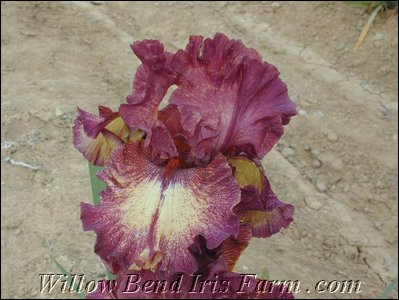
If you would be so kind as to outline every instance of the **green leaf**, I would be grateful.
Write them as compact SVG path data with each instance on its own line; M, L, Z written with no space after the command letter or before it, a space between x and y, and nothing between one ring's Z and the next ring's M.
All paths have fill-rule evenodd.
M89 171L91 184L93 199L93 204L97 206L100 202L100 198L99 193L106 188L106 187L105 183L100 180L96 177L96 173L103 170L105 168L104 167L92 165L93 164L89 163Z
M109 280L113 280L117 278L117 276L112 273L105 267L106 274L106 278Z
M386 9L391 9L396 7L397 5L398 7L398 1L341 1L343 2L350 5L362 7L370 7L371 9L377 6L377 5L381 5Z
M262 278L263 280L267 280L270 279L269 272L267 268L265 267L262 272Z
M380 299L388 299L392 294L394 290L398 288L398 277L390 284L389 284L383 293L380 297Z
M381 6L382 5L387 9L392 9L398 6L398 1L379 1L381 2Z
M81 292L78 291L78 286L71 286L73 280L71 274L58 262L55 258L51 256L51 258L54 262L63 275L65 276L67 281L72 288L78 295L80 299L85 299L85 293Z
M105 271L106 275L106 279L109 280L113 280L117 278L117 276L110 272L107 267L106 267L104 263L102 265Z

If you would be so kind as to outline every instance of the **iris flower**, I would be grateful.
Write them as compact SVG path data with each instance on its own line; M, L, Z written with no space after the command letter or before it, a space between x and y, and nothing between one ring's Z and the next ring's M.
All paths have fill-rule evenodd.
M275 66L263 61L258 53L238 40L232 40L219 33L211 39L192 35L185 49L173 53L167 52L159 41L148 40L132 43L131 48L141 62L134 79L132 92L116 112L100 105L98 117L80 109L73 129L75 147L93 164L106 167L96 175L108 186L101 194L100 205L81 204L81 218L84 230L94 230L97 235L95 251L114 274L121 274L134 270L173 274L180 271L191 275L202 266L190 250L197 236L203 237L207 249L220 249L226 272L230 272L252 237L268 237L291 223L295 207L279 200L273 192L260 161L272 148L283 134L283 128L296 113L295 105L289 98L286 85L279 77L279 72ZM165 107L160 110L160 104L170 88L174 88Z

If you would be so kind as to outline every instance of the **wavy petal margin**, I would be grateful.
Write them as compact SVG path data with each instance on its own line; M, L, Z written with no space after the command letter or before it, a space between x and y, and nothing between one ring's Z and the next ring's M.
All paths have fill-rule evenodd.
M141 143L130 142L123 147L115 149L106 169L97 176L106 183L107 189L101 193L101 203L97 206L81 203L81 216L84 230L94 230L97 234L95 251L107 264L113 273L118 273L131 267L146 269L167 270L172 273L178 271L193 273L198 265L188 249L197 235L202 235L207 241L209 248L217 248L227 237L238 235L239 217L233 213L233 208L240 200L240 190L224 157L220 153L207 166L185 169L177 169L172 163L166 167L157 166L150 161L149 156Z
M279 232L283 228L287 228L293 220L293 215L295 210L293 205L282 203L272 191L270 193L266 201L268 203L268 207L266 211L253 210L249 210L242 214L241 215L241 220L251 226L252 230L253 237L265 238L269 237L274 234Z
M108 108L100 105L99 110L99 116L96 116L89 113L78 108L77 111L78 115L75 121L73 129L73 141L76 149L89 161L94 165L103 166L107 162L111 155L112 150L116 147L122 145L129 140L130 131L118 113L113 112Z
M136 42L131 45L132 50L143 63L138 69L133 84L133 92L127 98L127 104L122 104L119 109L120 114L130 128L140 129L146 132L147 136L145 142L146 147L151 146L152 159L165 160L169 158L178 156L176 148L173 142L172 137L162 122L158 121L158 107L168 90L175 80L175 74L169 66L173 56L164 50L163 44L156 40L145 40L140 42Z
M178 108L183 129L190 134L187 138L194 154L200 162L205 163L219 150L225 153L232 147L250 148L260 160L268 152L283 134L283 125L287 124L292 116L296 114L295 103L289 99L286 85L279 77L279 72L275 66L261 61L260 55L254 50L247 48L238 40L231 40L222 34L216 34L213 39L205 39L201 36L191 36L189 43L184 51L180 51L175 54L175 60L181 63L174 63L175 70L179 75L177 82L178 87L172 94L169 102Z
M253 237L259 237L266 238L278 232L283 228L287 228L293 220L294 206L290 204L286 204L280 201L271 189L270 184L264 173L263 167L246 157L242 156L234 156L228 158L228 162L233 169L234 175L241 189L241 201L234 209L239 213L241 221L249 225L252 229L252 233Z

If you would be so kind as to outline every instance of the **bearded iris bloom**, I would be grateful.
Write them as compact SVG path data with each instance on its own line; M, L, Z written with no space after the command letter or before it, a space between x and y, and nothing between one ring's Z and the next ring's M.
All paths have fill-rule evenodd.
M159 41L147 40L133 43L131 48L141 61L133 82L133 90L117 113L100 105L98 116L79 110L74 129L74 146L92 163L106 168L96 175L108 186L101 194L100 205L81 204L81 217L84 230L94 230L97 235L95 251L114 274L121 274L134 270L173 274L180 271L191 275L203 267L203 260L191 250L197 238L201 237L207 249L218 249L224 270L229 273L252 237L268 237L291 224L294 209L292 205L282 203L273 192L260 161L268 153L283 134L283 128L296 113L295 104L289 99L286 85L280 78L276 67L263 61L255 50L245 47L241 41L228 39L224 34L216 34L212 40L192 35L186 48L175 53L168 53ZM164 109L158 108L171 86L175 88Z

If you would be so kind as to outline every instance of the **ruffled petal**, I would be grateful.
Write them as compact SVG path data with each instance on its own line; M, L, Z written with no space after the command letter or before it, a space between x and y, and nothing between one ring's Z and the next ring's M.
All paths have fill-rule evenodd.
M130 132L128 128L118 113L113 112L108 108L100 105L99 110L99 116L93 115L78 108L77 112L78 114L73 127L73 141L77 150L82 153L85 158L95 165L103 166L109 159L114 148L122 145L129 140Z
M206 238L209 248L216 248L228 237L238 235L239 218L233 212L233 207L240 201L240 190L223 155L218 155L207 166L187 169L179 169L171 163L166 167L157 166L151 162L147 152L140 143L131 142L122 147L115 149L106 169L97 176L107 184L107 189L101 193L101 205L93 206L82 202L81 215L84 230L94 230L97 234L95 251L107 264L114 274L131 267L162 270L194 272L197 266L196 262L188 250L195 236L200 235Z
M244 156L234 156L228 158L228 162L233 169L234 175L241 189L241 201L234 209L240 216L241 221L250 226L254 237L259 237L266 238L280 231L284 227L286 229L293 220L294 208L291 204L286 204L280 201L271 189L269 182L260 163L257 163Z
M174 73L168 65L170 65L172 57L170 53L164 51L164 47L159 41L153 40L145 40L140 42L135 42L131 47L133 51L138 57L142 61L142 65L138 69L133 84L133 92L127 98L127 104L122 104L119 109L120 114L130 128L137 128L146 132L145 147L151 145L153 160L165 160L172 157L176 157L178 154L171 135L162 122L158 121L158 107L169 88L173 83L175 79Z
M283 124L287 124L291 116L296 114L295 105L288 97L286 84L279 78L279 73L276 67L261 60L259 55L255 50L247 48L238 40L230 40L222 34L216 34L214 39L204 39L200 36L191 36L185 51L176 52L174 67L179 76L176 83L178 87L171 96L169 102L178 108L183 129L189 134L187 138L193 151L199 162L206 162L218 151L227 152L230 147L237 146L252 149L258 158L262 158L273 146L283 134Z
M274 234L279 232L283 228L287 228L293 220L293 215L295 210L293 205L284 203L280 201L274 193L271 190L266 201L267 205L266 211L254 210L247 210L241 214L241 220L246 223L250 225L252 229L252 233L254 237L267 238Z

